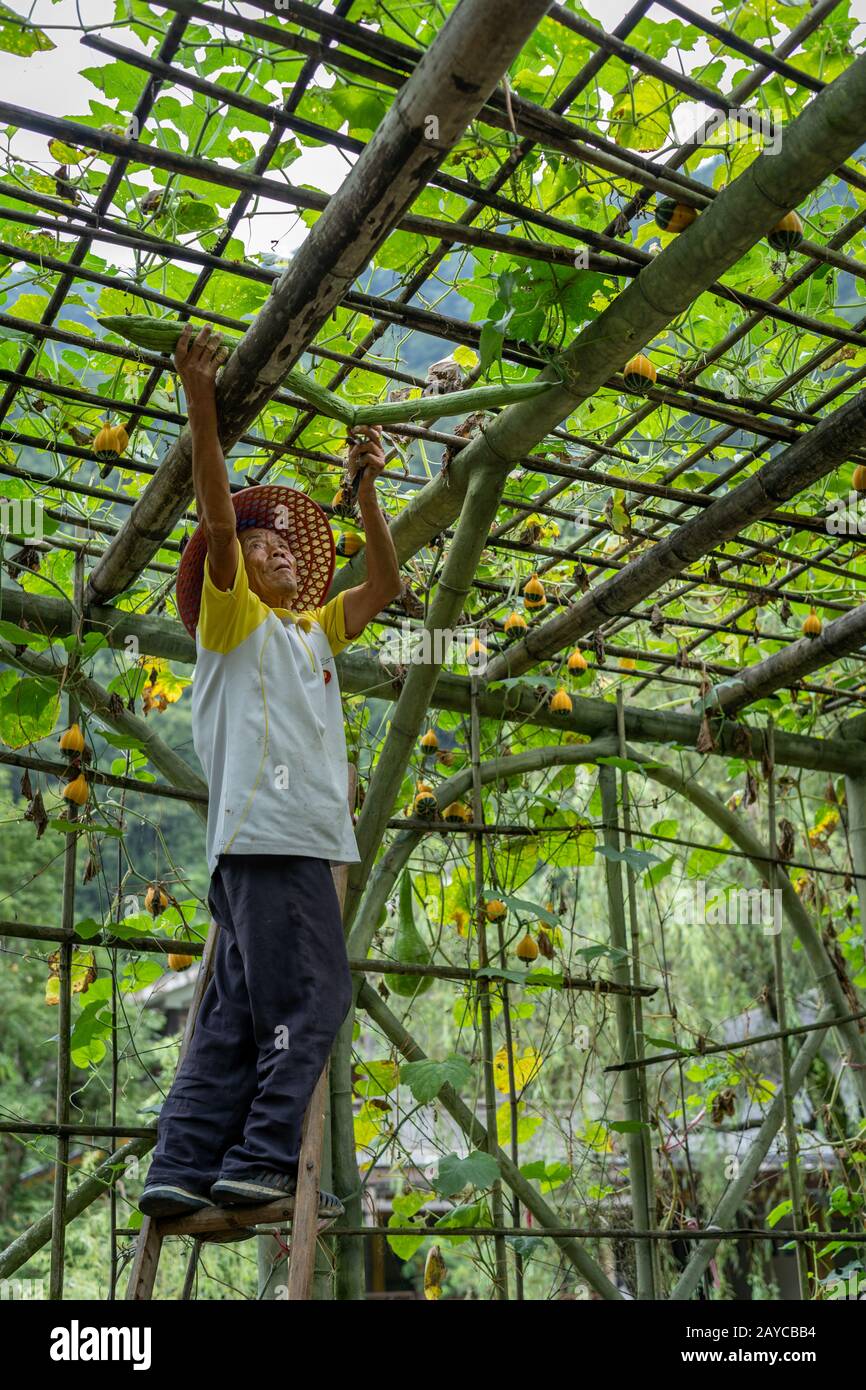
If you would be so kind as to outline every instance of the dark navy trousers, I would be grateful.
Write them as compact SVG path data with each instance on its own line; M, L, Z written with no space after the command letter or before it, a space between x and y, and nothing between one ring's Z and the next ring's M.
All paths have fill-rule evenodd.
M221 854L210 882L208 904L219 929L212 977L202 999L192 1040L159 1115L157 1143L147 1181L179 1183L205 1194L219 1176L253 1180L264 1172L297 1175L302 1123L311 1096L351 1002L352 987L338 898L328 861L303 855Z

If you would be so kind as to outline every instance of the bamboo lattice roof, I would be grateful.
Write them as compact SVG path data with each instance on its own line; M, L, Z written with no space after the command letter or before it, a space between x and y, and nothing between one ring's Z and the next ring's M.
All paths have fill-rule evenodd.
M313 227L340 181L292 180L295 160L316 149L356 160L451 9L341 2L334 13L302 3L218 5L121 0L114 24L82 24L80 56L94 87L89 109L26 111L0 102L8 135L1 182L0 465L6 496L40 487L56 526L29 590L72 598L72 553L84 544L90 570L128 533L131 504L153 481L185 418L168 362L102 331L97 314L149 313L242 329L253 320L291 259L300 223ZM352 401L374 402L396 389L427 388L426 364L456 350L465 381L527 380L579 335L678 240L655 222L659 198L672 196L702 215L857 56L848 4L717 6L710 19L676 0L639 1L612 27L578 4L553 5L473 125L431 172L426 188L304 346L303 366ZM541 627L613 575L620 575L857 396L866 372L866 328L861 287L866 268L866 166L856 151L797 204L806 239L787 255L762 238L664 328L633 346L651 356L659 376L646 397L633 393L616 370L513 469L465 611L470 622L490 621L492 650L505 650L502 623L533 571L544 579L549 606L532 623ZM827 530L838 498L847 501L866 446L855 442L839 465L657 587L580 635L591 666L577 687L597 695L624 681L628 701L687 710L709 689L795 645L814 656L800 629L812 605L826 626L849 615L854 627L813 671L796 658L759 695L801 691L775 708L783 728L819 732L863 706L865 629L857 627L863 560L860 536ZM345 430L278 388L231 452L232 485L279 479L298 483L327 507L339 477ZM459 447L454 420L388 429L405 456L393 459L381 493L394 517L438 475L443 447ZM172 580L180 547L195 521L190 509L154 543L137 581L105 596L124 607L173 617ZM91 441L104 418L125 422L132 442L120 462L95 474ZM436 582L438 550L432 543L403 558L419 598ZM18 37L34 49L54 42L45 5ZM527 671L556 679L572 643Z

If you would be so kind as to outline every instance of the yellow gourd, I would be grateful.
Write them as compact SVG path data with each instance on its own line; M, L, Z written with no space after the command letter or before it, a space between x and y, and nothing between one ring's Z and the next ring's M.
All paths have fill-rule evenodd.
M551 712L562 715L566 715L572 712L573 705L570 697L564 687L559 687L550 698L549 705Z
M537 574L533 574L527 582L523 589L524 605L531 610L540 609L546 602L545 590Z
M428 729L422 737L420 743L422 750L426 753L434 753L438 748L438 739L434 729Z
M626 386L629 391L636 392L645 392L656 382L657 378L656 368L647 356L643 354L636 354L626 365L623 373Z
M99 431L94 439L93 450L99 460L103 462L111 461L120 457L126 450L129 440L126 429L121 425L112 426L106 423Z
M356 533L352 532L344 532L340 537L336 546L336 550L339 555L349 558L359 552L362 547L363 543L360 536Z
M519 959L527 965L531 962L537 959L539 952L538 944L528 932L525 936L518 944L516 948L516 953Z
M822 623L820 618L817 614L816 609L812 607L802 626L803 635L810 638L814 638L821 634L822 628Z
M80 753L84 750L85 744L84 736L78 723L73 723L59 736L59 746L61 750L76 753Z
M412 809L415 816L424 819L434 819L438 810L436 798L428 784L419 782L417 787Z
M509 637L518 637L525 633L528 625L522 614L514 610L506 618L503 626L505 634Z
M79 805L83 805L87 802L89 795L89 788L87 780L83 774L79 775L66 784L63 789L63 797Z
M488 921L493 922L503 921L507 915L507 907L505 903L497 899L486 901L485 908L485 913Z

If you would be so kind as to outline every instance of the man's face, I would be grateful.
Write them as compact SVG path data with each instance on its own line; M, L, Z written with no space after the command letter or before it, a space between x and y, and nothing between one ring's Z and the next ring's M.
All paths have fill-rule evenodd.
M270 607L290 607L298 592L298 580L295 558L283 534L276 530L261 528L251 528L241 532L239 538L250 588Z

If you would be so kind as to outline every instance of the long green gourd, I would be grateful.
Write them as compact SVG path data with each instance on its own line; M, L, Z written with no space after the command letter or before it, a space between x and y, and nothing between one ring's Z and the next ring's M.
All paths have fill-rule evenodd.
M323 415L340 420L349 427L364 424L391 424L428 420L509 404L544 393L555 383L538 381L468 388L462 391L370 405L354 406L298 370L292 369L285 375L284 384ZM100 317L97 321L108 330L141 347L166 354L173 353L185 325L178 320L129 315ZM217 328L229 353L239 344L241 339Z

